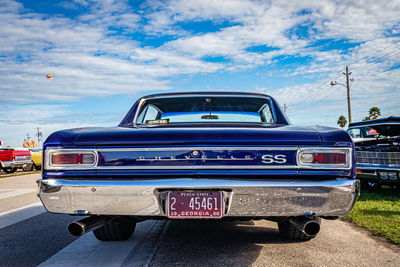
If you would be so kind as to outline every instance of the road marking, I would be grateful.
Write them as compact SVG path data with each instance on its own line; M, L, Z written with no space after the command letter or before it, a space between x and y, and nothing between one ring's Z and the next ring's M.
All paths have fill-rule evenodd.
M125 267L126 266L132 267L137 266L144 267L148 267L158 250L162 242L164 236L169 227L171 221L167 221L158 221L153 224L151 228L147 233L147 234L143 236L142 240L136 247L131 250L130 254L126 257L121 266Z
M61 250L57 253L38 266L77 266L120 266L131 252L140 247L143 240L152 229L156 221L145 221L137 224L134 234L131 238L125 241L103 242L96 239L92 233L88 233Z
M154 247L152 252L148 258L145 264L143 265L146 267L148 267L156 254L158 250L162 244L169 227L171 223L171 221L167 221L165 226L161 231L160 236L158 241Z
M25 194L33 192L34 192L38 191L34 189L18 189L20 190L15 190L11 192L1 193L0 195L0 199L3 199L8 198Z
M19 222L40 214L46 212L46 211L41 202L36 202L23 207L22 207L12 210L6 212L0 213L0 229L4 228L8 226Z

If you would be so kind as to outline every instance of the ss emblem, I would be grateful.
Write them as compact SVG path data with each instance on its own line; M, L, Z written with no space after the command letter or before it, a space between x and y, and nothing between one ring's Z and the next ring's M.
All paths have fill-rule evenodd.
M287 162L286 155L270 155L266 154L268 155L263 155L262 158L261 162L265 164L269 164L274 163L282 164Z

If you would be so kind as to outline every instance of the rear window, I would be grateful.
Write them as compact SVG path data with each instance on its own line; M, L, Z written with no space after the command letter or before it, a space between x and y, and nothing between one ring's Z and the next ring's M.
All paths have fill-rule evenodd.
M186 97L160 98L147 100L141 107L136 123L143 124L162 124L185 123L199 123L203 122L207 123L230 122L261 123L273 123L274 121L270 103L267 98L247 97L234 97L207 96L203 97Z
M348 130L347 132L354 138L375 138L380 135L379 134L377 131L368 127L361 127L357 128L353 128Z

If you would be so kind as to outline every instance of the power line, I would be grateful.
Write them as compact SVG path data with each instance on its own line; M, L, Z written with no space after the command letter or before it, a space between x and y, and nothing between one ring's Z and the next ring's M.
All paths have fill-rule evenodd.
M397 44L400 43L400 38L399 40L382 49L381 51L380 49L380 53ZM370 55L366 57L360 59L359 61L364 60L366 61L367 60L370 58L374 57L374 55ZM356 68L352 70L357 70L357 68ZM348 65L352 64L350 63L350 61Z
M315 87L316 89L320 88L320 90L315 91L310 95L307 96L307 98L312 98L323 92L327 89L329 89L329 87L327 87L329 81L330 81L334 78L336 78L339 74L336 73L336 74L331 75L328 79L324 80L320 85ZM294 103L291 105L301 105L304 103L300 103L294 104Z
M352 71L358 70L357 71L363 70L374 64L377 64L379 60L380 60L389 56L392 57L397 55L400 54L400 48L396 48L388 53L375 59L367 64L361 67L353 69ZM308 106L308 108L309 108L319 103L327 98L333 94L331 93L320 99ZM400 42L400 40L399 40L381 50L380 52L384 51ZM367 60L377 55L371 55L361 59L362 60ZM327 89L327 88L315 92L318 93L316 94L321 93ZM337 75L336 73L331 80L335 80L333 78L334 78L339 75ZM310 96L308 97L312 97L315 96L315 93ZM321 88L324 88L325 86L321 86ZM328 82L326 82L327 86L328 86ZM369 75L372 76L376 76L374 75ZM384 71L387 72L389 71Z
M400 54L400 48L398 48L392 51L387 54L377 58L373 61L370 62L363 66L358 68L354 68L353 71L358 71L363 70L367 68L372 65L376 64L382 59L386 58L387 56L395 56L399 54ZM393 54L394 52L396 52L399 51L398 53ZM391 54L392 54L394 55L392 55Z
M385 54L381 56L376 58L365 65L357 68L355 68L351 71L358 71L363 70L373 65L378 63L378 61L385 58L389 56L392 57L398 55L396 54L400 54L400 47L395 48L397 49L392 50ZM308 98L312 98L324 92L331 87L329 87L329 82L336 79L335 78L340 75L338 74L333 74L326 80L316 87L314 88L320 89L315 91L310 95L306 97ZM309 108L319 103L327 98L332 95L333 91L324 97L316 101L307 107ZM387 46L378 52L381 53L399 43L400 43L400 39ZM379 54L374 54L376 55L370 55L366 57L360 59L359 61L366 61L369 59L376 57ZM297 103L299 104L291 104L294 105L302 105L302 103ZM395 52L399 51L398 53Z
M399 66L400 68L400 65L398 65L393 67L391 68L393 69L385 70L386 71L377 72L374 74L363 76L362 77L362 78L371 77L377 76L377 75L389 72L399 71L400 70Z

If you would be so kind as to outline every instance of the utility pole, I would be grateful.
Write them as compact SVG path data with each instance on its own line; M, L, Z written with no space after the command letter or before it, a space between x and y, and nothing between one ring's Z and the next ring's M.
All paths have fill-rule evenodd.
M346 87L347 91L347 95L348 113L348 123L350 123L352 122L351 115L351 109L350 92L350 81L353 82L353 79L350 79L349 77L352 73L353 72L349 72L348 68L348 64L346 67L346 72L341 73L344 74L346 77L346 84L340 83L336 81L331 81L330 85L333 86L340 84L341 85L345 87Z
M351 116L351 111L350 96L350 92L349 75L352 73L350 72L349 74L348 68L348 64L346 67L346 73L342 73L345 75L346 75L346 80L347 94L348 110L348 115L349 125L352 121Z
M36 135L38 142L38 144L37 142L39 149L40 147L40 142L42 138L42 132L40 131L40 127L37 127L37 131Z

